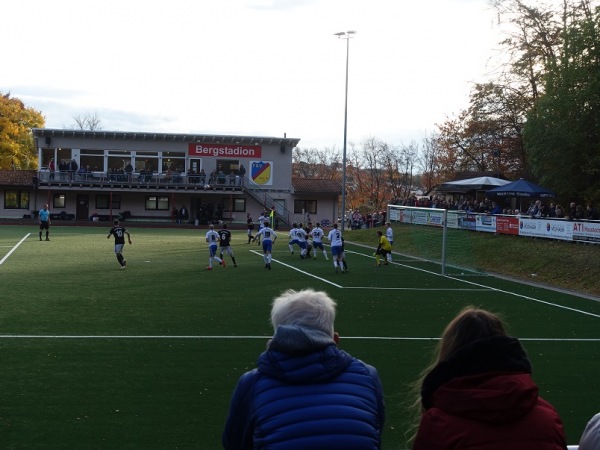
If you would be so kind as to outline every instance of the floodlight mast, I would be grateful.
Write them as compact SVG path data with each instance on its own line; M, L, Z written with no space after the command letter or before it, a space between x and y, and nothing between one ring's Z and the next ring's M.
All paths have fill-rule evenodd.
M348 99L348 79L349 57L349 41L357 32L353 30L349 30L349 31L333 33L341 39L346 39L347 43L346 65L345 76L345 99L344 122L343 154L342 167L342 204L341 221L342 219L341 227L342 233L345 229L346 217L346 165L347 143L347 121Z

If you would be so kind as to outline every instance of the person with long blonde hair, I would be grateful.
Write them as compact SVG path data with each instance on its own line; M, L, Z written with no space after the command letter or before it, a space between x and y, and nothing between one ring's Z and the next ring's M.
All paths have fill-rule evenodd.
M439 342L432 365L425 370L419 382L420 386L419 400L414 404L419 408L420 418L413 444L412 450L454 450L467 449L490 450L563 450L567 448L563 424L557 412L551 404L539 397L538 388L531 377L532 367L529 358L518 339L507 335L504 324L498 316L488 311L468 306L458 314L446 327Z

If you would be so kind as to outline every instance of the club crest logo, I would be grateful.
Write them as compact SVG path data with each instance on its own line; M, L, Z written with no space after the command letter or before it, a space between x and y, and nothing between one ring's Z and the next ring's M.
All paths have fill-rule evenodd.
M270 182L272 173L272 166L271 162L257 161L259 162L253 162L251 165L250 175L253 182L259 185L267 184Z

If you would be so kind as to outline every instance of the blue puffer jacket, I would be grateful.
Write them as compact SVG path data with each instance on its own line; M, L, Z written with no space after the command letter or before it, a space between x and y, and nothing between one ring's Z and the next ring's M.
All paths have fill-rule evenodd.
M325 333L296 326L279 326L269 347L258 359L258 368L244 374L239 380L233 395L222 441L226 450L266 449L273 450L350 450L357 449L364 450L379 449L381 445L381 434L384 422L384 406L382 388L377 370L337 348L332 338Z

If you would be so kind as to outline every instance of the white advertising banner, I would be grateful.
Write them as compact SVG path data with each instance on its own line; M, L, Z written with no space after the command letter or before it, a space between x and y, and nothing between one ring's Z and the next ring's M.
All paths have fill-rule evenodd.
M571 223L564 221L537 219L519 218L519 235L524 236L548 238L564 240L573 240L573 230Z
M495 233L496 231L496 217L492 215L477 215L476 222L476 231L486 232L490 232Z
M600 242L600 222L569 222L572 228L573 238L575 240L589 241L596 242Z

